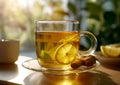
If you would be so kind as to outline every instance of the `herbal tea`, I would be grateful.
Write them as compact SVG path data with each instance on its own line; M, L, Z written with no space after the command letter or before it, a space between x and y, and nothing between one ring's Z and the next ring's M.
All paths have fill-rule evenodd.
M37 60L40 66L39 70L43 72L43 73L47 73L59 75L69 74L73 73L77 73L81 72L86 71L91 68L95 66L93 65L96 63L94 58L90 57L85 57L85 55L89 55L93 53L95 50L97 45L97 41L96 38L91 32L85 31L80 30L80 22L76 20L47 20L47 21L42 20L38 20L36 21L35 22L35 41ZM83 36L88 36L91 42L90 44L91 44L88 50L82 51L81 51L79 47L80 45L80 37L82 37Z
M59 69L60 68L64 68L69 67L72 62L75 61L77 54L77 52L79 48L79 36L78 32L74 32L75 31L71 32L35 32L36 41L35 39L36 47L36 51L38 62L39 62L41 66L48 68L55 68Z

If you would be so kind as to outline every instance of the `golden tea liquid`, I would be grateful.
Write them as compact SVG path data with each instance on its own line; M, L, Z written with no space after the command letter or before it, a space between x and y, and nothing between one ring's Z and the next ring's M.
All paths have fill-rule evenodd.
M36 52L38 61L41 66L47 68L58 68L56 69L62 68L66 68L67 65L67 67L76 59L76 55L78 54L76 54L79 48L79 37L78 32L35 32L35 36Z

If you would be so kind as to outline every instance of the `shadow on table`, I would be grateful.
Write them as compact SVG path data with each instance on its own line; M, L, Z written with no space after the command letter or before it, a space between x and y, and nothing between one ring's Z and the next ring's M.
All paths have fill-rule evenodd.
M97 73L98 76L99 74L100 82L99 80L99 85L119 85L113 81L110 77L111 76L105 73L100 71L96 71Z
M64 75L59 76L61 75L57 76L59 75L44 74L37 72L35 72L31 74L24 79L24 81L25 85L118 85L112 81L107 74L105 74L101 72L88 72L77 74L66 75L62 76Z
M18 75L18 68L16 64L0 64L0 79L3 80L8 80L12 79Z
M104 64L101 64L102 66L110 69L120 71L120 66L116 66Z

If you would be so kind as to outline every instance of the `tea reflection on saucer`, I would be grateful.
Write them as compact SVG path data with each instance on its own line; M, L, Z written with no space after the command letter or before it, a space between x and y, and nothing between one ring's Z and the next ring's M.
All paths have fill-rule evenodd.
M58 75L44 74L36 72L35 72L31 74L24 79L24 81L25 85L93 85L94 82L94 85L98 85L99 81L99 75L98 75L94 73L88 72L82 73L75 75L77 74L63 75L65 76L61 75Z

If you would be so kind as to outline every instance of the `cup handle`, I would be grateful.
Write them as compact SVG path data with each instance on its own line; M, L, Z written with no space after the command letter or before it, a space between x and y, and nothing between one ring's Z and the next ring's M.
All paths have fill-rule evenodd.
M93 36L95 35L90 32L86 31L80 31L80 37L85 36L89 38L91 42L91 45L87 51L79 51L79 55L81 56L93 54L97 47L97 40L95 36Z

